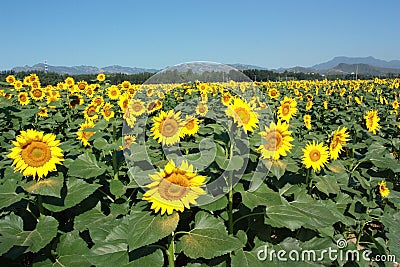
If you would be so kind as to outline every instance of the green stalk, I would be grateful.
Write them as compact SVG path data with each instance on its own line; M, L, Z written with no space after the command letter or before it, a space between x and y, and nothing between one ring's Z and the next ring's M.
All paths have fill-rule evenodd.
M174 234L172 231L172 233L168 238L169 246L167 252L169 267L175 267L175 253L174 238Z
M117 157L117 153L116 149L114 149L112 155L113 166L114 176L114 180L118 180L119 173L118 166ZM116 142L116 127L117 126L113 125L113 141Z
M229 189L228 198L228 226L229 224L228 232L230 236L233 236L233 225L234 227L233 220L233 184L232 186L233 178L233 172L231 171L229 171L228 184ZM231 141L230 144L230 161L233 157L233 145Z
M43 215L44 215L44 213L43 200L41 195L38 195L37 197L37 201L39 212L40 213L39 217Z

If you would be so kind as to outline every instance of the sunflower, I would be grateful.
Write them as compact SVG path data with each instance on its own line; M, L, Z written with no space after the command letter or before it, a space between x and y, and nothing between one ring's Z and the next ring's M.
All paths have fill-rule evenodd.
M48 111L46 107L40 107L40 109L38 113L38 116L43 117L48 117Z
M380 119L378 116L377 110L369 110L371 111L367 111L367 113L364 117L366 121L366 126L369 132L373 132L373 134L376 134L376 131L380 129L380 127L379 123Z
M393 109L398 109L400 104L400 102L396 99L393 103L392 101L392 105Z
M308 111L312 108L313 104L313 102L311 101L307 101L306 107L306 111Z
M324 109L327 110L328 108L328 102L326 99L323 104L324 104Z
M83 92L84 91L85 91L88 85L89 84L85 81L81 81L77 83L78 89Z
M280 91L275 88L272 88L268 90L268 94L271 99L274 99L279 97L280 95Z
M307 95L306 93L306 99L309 101L313 101L314 98L313 95L308 93Z
M185 121L184 120L184 125L182 129L182 135L185 135L192 136L198 132L199 128L199 123L201 122L199 119L192 116L188 116L187 114Z
M89 85L86 87L85 94L88 98L93 98L93 97L95 94L95 87L92 83L91 85Z
M84 131L89 128L93 128L95 125L93 121L89 120L90 121L85 121L84 123L80 124L80 127L77 133L78 136L77 139L80 140L85 147L90 145L88 141L95 133L95 132Z
M181 112L179 110L176 114L172 109L167 113L162 110L159 116L153 118L153 122L154 122L153 126L151 130L154 139L158 139L158 143L162 143L164 145L172 145L180 141L181 134L181 130L184 124L181 120L180 116Z
M30 90L30 94L33 99L37 101L42 100L45 96L45 94L41 88L33 88Z
M27 77L29 77L29 81L32 83L38 81L39 81L39 77L34 73L31 74Z
M16 80L16 78L12 75L8 75L6 78L6 82L7 82L11 85L13 85Z
M105 74L101 73L100 72L97 76L97 80L100 82L103 82L104 81L106 77Z
M379 189L379 194L383 197L389 197L387 196L391 193L390 192L389 188L387 188L386 183L385 181L381 181L378 185Z
M15 172L20 171L23 176L31 176L40 178L47 176L49 172L56 170L56 164L62 164L63 158L62 150L58 147L61 141L56 140L56 135L52 134L46 134L45 133L30 129L29 130L20 132L20 135L16 137L16 141L12 141L14 146L11 150L11 153L6 156L14 160L12 165L15 165Z
M157 110L161 109L162 107L163 106L161 101L159 100L153 100L151 101L147 104L146 109L147 113L150 114L156 111Z
M13 85L15 90L19 91L23 86L23 82L19 80L16 80Z
M53 91L49 92L46 99L46 103L49 104L53 102L55 102L59 100L60 100L61 96L59 92L57 91Z
M304 154L302 160L303 164L305 165L307 169L311 167L315 170L318 171L328 162L329 152L328 153L329 148L326 146L324 146L323 142L319 143L316 143L315 140L311 143L307 144L305 148L303 148L303 152Z
M344 127L341 130L340 127L338 129L334 131L330 144L329 149L330 155L330 159L334 160L338 158L339 157L339 153L341 152L343 147L349 139L349 134L346 132L348 128Z
M199 103L201 104L197 105L196 110L196 114L200 115L201 116L206 116L206 113L207 115L209 108L208 110L208 105L206 104Z
M133 99L129 102L128 107L129 110L131 115L138 117L143 114L146 110L144 103L141 100L137 99Z
M113 118L115 114L111 109L113 106L111 103L106 103L102 109L101 114L102 112L103 118L107 121L111 120L109 119L112 118Z
M91 105L94 105L99 108L103 106L104 104L104 100L102 96L97 96L93 98L91 102Z
M125 111L128 107L129 101L130 103L131 98L130 94L127 92L125 92L125 93L121 95L118 101L118 104L122 112L126 112Z
M84 110L83 115L84 113L84 118L87 120L96 120L98 119L98 115L97 114L99 111L99 107L92 104L89 104Z
M27 105L30 101L27 93L26 92L22 92L18 94L18 99L19 103L23 106Z
M120 96L121 95L120 91L117 86L113 85L107 88L107 94L109 98L113 100L117 100Z
M123 90L127 90L132 86L130 82L128 81L123 81L121 84L122 91Z
M179 167L176 167L174 162L171 159L167 164L162 171L148 175L153 182L145 186L148 190L144 194L142 199L151 203L152 203L151 208L157 213L160 211L162 215L166 213L170 216L174 210L179 211L184 211L185 208L190 210L190 204L197 204L196 199L201 195L205 194L205 191L200 187L205 184L206 177L197 174L192 165L188 164L188 161L183 161Z
M261 152L261 157L264 159L268 159L273 158L271 159L278 160L282 156L287 156L286 152L290 150L292 146L290 142L294 140L291 136L291 131L287 131L289 126L286 122L281 122L280 119L277 123L271 122L269 127L265 126L265 131L259 133L263 139L266 143L260 146L257 150Z
M73 78L71 77L67 77L64 82L67 86L68 87L73 86L75 83Z
M289 122L293 115L294 116L296 114L297 110L297 103L295 99L291 98L289 98L285 96L284 100L281 101L281 104L279 108L278 109L278 116L279 118L288 122Z
M305 114L303 118L305 127L309 130L311 130L311 115Z
M226 94L225 92L221 98L221 101L223 105L227 106L231 103L233 98L231 94L228 92L226 92Z
M239 128L241 125L246 133L248 131L253 132L253 128L257 128L258 126L257 127L258 120L257 115L247 103L240 98L237 97L233 99L233 103L227 106L227 108L225 112L227 116L233 118L234 122L238 124Z

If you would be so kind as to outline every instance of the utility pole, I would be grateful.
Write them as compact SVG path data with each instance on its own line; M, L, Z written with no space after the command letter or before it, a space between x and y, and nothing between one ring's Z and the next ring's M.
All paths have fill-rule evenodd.
M358 65L357 63L356 68L355 78L357 81L358 69Z
M45 64L44 68L44 72L47 73L48 73L48 69L47 60L45 60L44 63Z

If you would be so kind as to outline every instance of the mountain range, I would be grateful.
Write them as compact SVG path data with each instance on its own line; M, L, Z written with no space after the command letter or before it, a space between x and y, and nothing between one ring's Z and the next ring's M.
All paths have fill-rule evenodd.
M387 61L375 58L371 56L367 57L351 57L339 56L341 57L336 57L331 60L308 67L299 66L288 68L270 69L271 71L280 72L286 71L291 72L316 73L327 75L343 75L355 73L362 74L381 75L391 73L400 74L400 60L395 60ZM84 65L67 67L68 66L56 66L48 65L47 67L49 72L54 72L62 74L81 74L112 73L117 73L134 74L146 72L154 73L160 71L156 69L152 69L135 67L127 67L116 65L108 66L100 68L98 67ZM44 63L39 63L32 66L14 67L12 70L16 72L27 71L44 71L46 66ZM238 63L236 64L226 64L239 70L253 69L264 70L268 70L267 68L253 65L243 64Z

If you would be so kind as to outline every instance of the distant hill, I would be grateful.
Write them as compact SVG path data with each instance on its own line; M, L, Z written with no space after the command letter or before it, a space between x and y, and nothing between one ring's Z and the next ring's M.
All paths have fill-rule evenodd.
M134 74L146 72L158 72L158 69L151 69L131 67L125 67L117 65L109 66L101 68L90 66L83 65L79 66L73 66L69 67L65 66L56 66L48 65L48 72L55 72L61 74L87 74L110 73L117 73ZM12 70L16 72L27 71L25 72L38 71L45 71L45 64L40 63L32 66L27 65L23 67L14 67Z
M262 70L268 70L267 68L258 66L245 64L236 63L234 64L227 64L227 65L232 67L240 71L245 70L251 69Z
M349 65L354 64L364 64L376 67L383 68L396 69L400 69L400 60L394 60L388 61L377 59L371 56L367 57L351 57L339 56L341 57L336 57L329 61L312 66L311 68L318 70L323 70L335 68L337 66L342 63L349 64Z
M353 73L363 74L380 75L390 73L395 73L400 74L400 68L384 68L380 67L372 66L368 64L351 64L341 63L339 64L330 70L336 70L336 71L348 74Z

